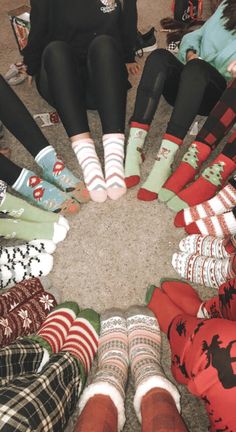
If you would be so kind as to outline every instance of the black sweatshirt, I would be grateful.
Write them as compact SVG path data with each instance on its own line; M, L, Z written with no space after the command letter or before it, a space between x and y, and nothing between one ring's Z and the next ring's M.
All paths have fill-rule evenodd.
M98 35L106 34L115 38L122 49L124 54L124 61L128 63L134 61L134 49L136 40L137 24L137 0L95 0L31 0L31 28L27 45L23 51L24 61L29 75L33 75L39 71L41 60L41 56L44 49L49 42L57 40L65 41L72 46L78 56L86 57L89 45L93 39Z

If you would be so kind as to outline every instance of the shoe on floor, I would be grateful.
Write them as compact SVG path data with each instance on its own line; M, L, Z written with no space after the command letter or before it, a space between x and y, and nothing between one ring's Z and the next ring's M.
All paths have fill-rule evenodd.
M141 57L142 56L144 52L150 52L158 48L155 33L156 30L153 26L150 30L143 34L142 33L138 31L137 34L136 44L135 51L136 55L140 56Z

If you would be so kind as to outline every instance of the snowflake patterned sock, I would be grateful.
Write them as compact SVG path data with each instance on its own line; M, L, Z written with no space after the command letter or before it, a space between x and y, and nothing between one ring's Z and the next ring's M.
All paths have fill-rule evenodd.
M48 240L34 240L24 245L20 245L15 247L0 247L0 265L7 264L12 262L21 261L28 258L34 257L43 252L51 254L55 251L56 247L52 241Z
M163 139L159 150L157 154L155 163L146 181L141 188L138 193L138 199L146 201L150 201L156 199L161 188L171 173L171 166L174 160L175 155L182 141L179 139L170 135L166 134Z
M219 191L214 197L209 200L195 206L190 207L180 211L176 216L174 222L176 227L181 227L189 224L200 219L221 214L230 210L236 205L236 182L234 179L230 179L228 184Z
M36 332L42 323L46 318L48 314L57 304L55 299L53 295L46 292L42 292L34 296L26 302L13 309L5 318L1 317L0 320L0 346L8 345L13 341L19 337L27 336Z
M188 283L181 280L172 279L167 278L163 278L160 282L161 288L164 293L166 293L173 303L181 309L186 313L190 315L196 316L199 309L202 303L202 301L199 296L196 290L194 290L192 286Z
M127 333L126 320L122 311L118 309L111 309L104 312L101 316L101 328L98 349L98 369L90 385L85 390L79 402L80 410L84 408L93 395L104 395L109 396L116 407L118 414L118 429L122 431L125 421L125 412L124 408L125 388L127 379L129 362L128 357L128 338Z
M179 248L181 252L215 258L219 258L220 259L229 257L230 255L225 247L225 239L221 239L208 235L204 236L199 234L194 234L188 236L181 240L179 244Z
M172 260L172 264L177 273L183 278L191 282L198 284L203 285L214 288L218 288L221 284L234 277L235 273L233 270L233 257L226 258L222 259L218 259L180 252L181 253L174 253Z
M116 200L120 198L126 191L125 177L124 170L124 134L107 134L103 136L103 142L105 162L105 174L107 193L110 199Z
M58 223L54 223L48 222L42 223L32 222L21 220L2 218L0 226L0 236L9 239L18 239L27 241L31 241L36 239L40 239L51 240L56 244L59 242L64 240L67 234L67 228Z
M129 351L129 355L131 366L131 371L134 381L135 388L134 405L135 411L141 423L141 402L143 397L153 388L161 388L167 390L172 396L179 410L180 408L180 396L177 389L166 377L161 365L161 338L160 329L157 320L149 308L138 306L132 306L126 311Z
M213 197L216 193L218 189L222 187L223 183L227 180L228 176L235 170L236 166L235 162L231 159L221 153L212 163L211 165L202 172L199 178L188 187L184 189L180 192L167 203L167 206L171 209L175 211L179 211L183 209L194 205L199 204Z
M84 179L86 185L92 200L98 202L104 202L107 197L106 185L100 162L97 155L94 144L93 140L88 138L88 139L79 140L72 143L72 147L77 157L79 163L83 171Z
M7 291L0 294L0 317L7 317L8 313L9 313L18 306L28 301L32 297L37 294L44 292L44 288L39 278L30 278L32 279L25 280L17 284Z
M77 303L68 301L57 305L51 313L48 316L42 324L36 336L32 336L32 339L37 342L43 347L47 349L49 353L56 353L61 351L62 347L65 342L66 338L71 327L79 312L79 308Z
M9 263L8 265L4 265L0 266L0 289L2 289L13 285L25 279L28 279L32 277L46 276L52 269L53 265L53 258L50 254L42 253L35 257L29 258L21 261Z
M67 214L75 214L79 212L80 208L78 202L76 202L65 193L63 192L55 186L49 183L36 175L35 173L24 168L16 181L11 187L18 192L28 200L42 209L58 213Z
M43 171L43 177L50 183L54 184L74 198L80 203L84 203L89 201L89 194L83 182L79 179L66 167L64 161L56 153L55 149L50 145L40 151L35 158L35 160L42 169Z
M144 159L144 155L142 151L148 131L150 127L149 125L143 125L135 122L131 122L131 124L127 146L125 162L125 180L127 188L135 187L140 181L140 166Z
M189 234L193 234L210 235L221 238L230 235L236 234L236 206L233 210L217 216L208 217L203 219L200 219L190 224L185 227L185 231Z
M195 176L198 172L202 164L208 157L211 152L211 147L203 143L195 141L197 142L192 143L187 151L184 155L179 165L175 171L168 179L163 186L158 195L158 199L162 202L165 202L171 199L174 195L182 190L184 186L194 179Z

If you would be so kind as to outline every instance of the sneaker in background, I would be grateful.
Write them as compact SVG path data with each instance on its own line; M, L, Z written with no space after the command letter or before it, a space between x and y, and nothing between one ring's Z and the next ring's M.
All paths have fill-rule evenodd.
M153 26L150 30L143 34L142 33L138 31L137 34L136 44L135 51L136 55L140 56L141 57L142 56L144 52L150 52L154 50L158 47L155 34L156 30Z

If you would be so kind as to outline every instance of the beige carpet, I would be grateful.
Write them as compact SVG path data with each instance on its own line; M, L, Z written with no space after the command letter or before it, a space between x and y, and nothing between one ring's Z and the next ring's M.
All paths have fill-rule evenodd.
M83 307L93 307L100 311L115 305L124 308L132 304L143 302L147 285L151 283L158 285L160 278L164 276L176 276L171 264L172 253L177 249L178 243L184 235L184 231L173 228L173 214L163 205L156 202L146 203L136 200L137 189L134 189L117 202L108 201L101 205L92 202L84 206L78 216L70 220L71 229L65 242L59 245L55 254L55 264L51 276L53 283L62 293L62 299L74 299ZM0 73L5 73L11 63L19 59L19 55L6 12L14 7L21 5L24 0L1 0L0 5L1 42ZM151 168L159 144L170 114L170 108L163 100L152 125L147 144L147 157L142 170L142 179L144 180ZM140 30L146 30L153 25L158 29L160 19L170 14L171 0L138 0ZM182 397L183 416L190 432L207 432L207 420L201 403L187 392L183 387L179 386ZM79 175L80 171L62 126L58 125L43 129L49 141L62 155L70 168ZM25 83L14 89L33 114L47 111L51 108L40 98L34 87L30 88ZM6 131L3 143L11 147L13 160L22 166L37 170L32 158L18 142ZM127 420L124 432L139 432L140 428L132 407L133 388L129 382L126 402L127 412ZM102 153L100 125L96 114L89 115L92 132L97 144L98 152ZM170 361L168 343L163 336L163 367L169 377ZM127 119L131 116L136 90L136 82L129 94ZM160 46L164 46L164 35L158 31L157 35ZM209 295L211 291L200 288L201 295ZM67 431L73 431L73 426L69 425ZM190 137L185 142L189 143Z

